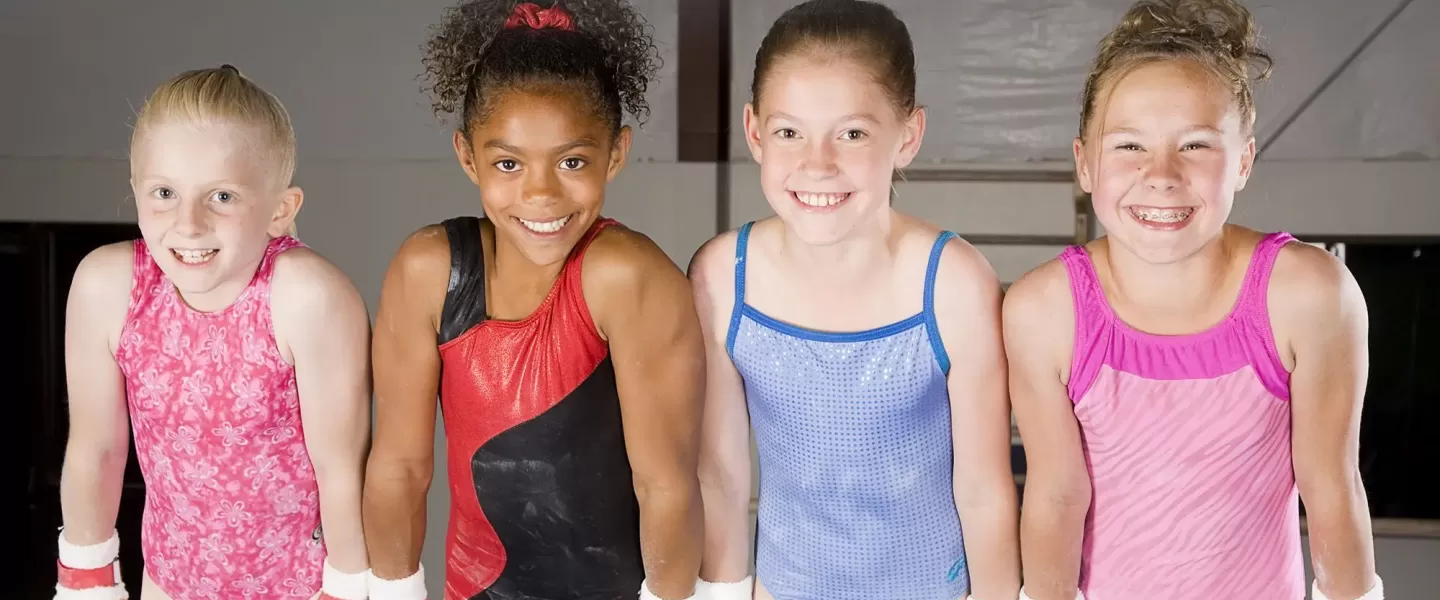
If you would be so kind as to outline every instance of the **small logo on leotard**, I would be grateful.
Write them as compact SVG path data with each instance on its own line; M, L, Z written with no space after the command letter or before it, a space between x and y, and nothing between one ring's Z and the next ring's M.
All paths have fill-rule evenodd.
M321 541L323 534L322 530L322 526L317 526L312 535L312 541Z
M963 570L964 564L964 559L961 558L956 560L950 569L947 576L947 582L953 583L959 578Z

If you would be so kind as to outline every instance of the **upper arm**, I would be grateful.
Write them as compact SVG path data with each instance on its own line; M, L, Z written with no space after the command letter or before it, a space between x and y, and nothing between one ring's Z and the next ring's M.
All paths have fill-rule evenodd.
M1012 485L1014 480L1010 470L1010 407L1007 389L1007 365L1001 333L1001 291L998 277L982 254L964 240L950 240L941 252L934 288L934 311L941 340L949 359L950 368L947 378L955 443L956 473L970 482L992 476ZM957 477L957 489L989 495L971 485L960 485Z
M1368 318L1365 298L1351 274L1339 260L1323 250L1302 244L1291 244L1283 248L1275 265L1268 294L1273 326L1282 341L1281 353L1294 360L1290 383L1293 436L1293 458L1297 481L1303 496L1320 480L1346 485L1358 482L1358 461L1359 429L1368 369Z
M735 308L735 266L734 255L737 236L735 232L728 232L710 240L697 251L690 264L689 275L702 331L706 356L705 399L699 474L704 481L748 488L751 476L749 421L743 380L732 361L726 344L731 317Z
M1054 484L1053 492L1075 500L1089 493L1089 485L1078 424L1066 384L1075 328L1073 303L1063 262L1053 260L1031 271L1012 284L1004 298L1002 313L1004 342L1008 363L1011 401L1026 455L1027 489L1034 483Z
M371 453L372 459L404 463L426 469L433 469L434 436L441 365L437 339L440 314L448 284L450 267L449 241L443 226L432 225L415 232L406 239L392 261L385 275L373 334L372 357L375 391L375 427Z
M277 257L271 291L271 302L277 340L282 350L294 364L306 442L319 471L323 472L330 463L329 457L359 456L368 438L370 386L369 357L369 317L363 300L349 279L339 269L312 250L298 247Z
M705 380L704 343L688 280L652 241L638 233L619 227L604 229L587 251L583 268L584 293L600 332L608 339L621 405L623 426L631 465L638 483L671 483L680 477L694 477Z
M133 276L134 246L131 241L98 247L82 260L75 271L67 299L64 341L71 444L106 450L123 449L128 443L128 419L124 379L115 356L128 308Z

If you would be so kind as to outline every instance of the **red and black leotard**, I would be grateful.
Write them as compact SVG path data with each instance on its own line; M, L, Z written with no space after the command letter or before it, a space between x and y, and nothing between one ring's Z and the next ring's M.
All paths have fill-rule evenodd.
M451 506L447 541L446 600L633 600L644 576L639 543L639 514L624 440L616 382L606 343L599 337L582 293L581 266L588 243L613 220L599 219L573 249L549 294L532 314L521 321L488 321L485 305L485 274L479 218L465 217L444 221L451 251L452 269L440 324L441 404L447 442Z

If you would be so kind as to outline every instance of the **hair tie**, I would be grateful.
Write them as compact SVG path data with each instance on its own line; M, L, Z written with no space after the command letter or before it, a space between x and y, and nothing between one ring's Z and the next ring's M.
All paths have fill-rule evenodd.
M220 70L224 71L228 71L234 74L239 75L241 74L238 69L232 65L228 64L221 64Z
M526 25L531 29L538 30L550 28L568 31L575 31L572 16L560 6L558 2L549 8L543 8L532 2L525 2L516 6L513 12L504 24L505 29L518 28Z

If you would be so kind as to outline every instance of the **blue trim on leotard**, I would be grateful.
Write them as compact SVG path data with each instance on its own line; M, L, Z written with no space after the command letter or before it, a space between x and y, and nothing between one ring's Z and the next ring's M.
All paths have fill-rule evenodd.
M777 600L872 600L876 598L905 598L909 600L953 600L968 591L969 580L953 489L953 449L946 375L950 364L935 323L933 294L939 258L951 231L937 237L927 264L922 312L906 319L862 332L825 332L779 321L745 303L747 251L751 222L739 229L735 258L735 304L724 344L744 382L747 402L760 453L760 504L756 548L756 575Z

